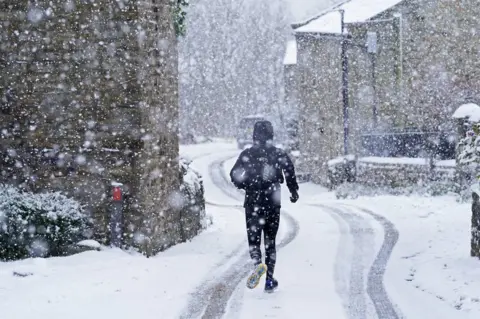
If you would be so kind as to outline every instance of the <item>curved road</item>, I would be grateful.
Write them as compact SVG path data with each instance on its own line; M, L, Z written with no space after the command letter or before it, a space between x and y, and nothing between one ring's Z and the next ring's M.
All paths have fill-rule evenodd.
M335 265L334 279L336 291L342 300L343 307L348 319L365 319L369 318L392 319L400 318L399 313L391 301L384 287L383 278L390 256L399 236L398 232L392 223L383 217L371 211L353 206L332 204L334 205L312 205L330 214L339 226L340 237ZM230 304L241 305L243 301L243 294L235 293L236 289L248 275L251 267L246 244L240 243L238 247L212 270L210 276L204 280L192 295L181 318L223 318ZM225 174L223 167L224 163L232 157L230 156L209 163L208 173L214 185L230 198L243 201L243 194L232 185ZM299 233L299 223L283 210L282 217L288 225L286 233L278 245L279 249L291 243ZM384 236L379 252L375 248L375 230L369 221L376 222L382 226L384 232ZM239 205L226 205L216 204L207 200L207 204L238 209L243 215L243 207Z

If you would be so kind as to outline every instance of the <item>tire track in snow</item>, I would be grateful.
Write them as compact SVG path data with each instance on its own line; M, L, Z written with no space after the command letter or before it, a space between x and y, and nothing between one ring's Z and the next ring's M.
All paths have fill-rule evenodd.
M367 304L370 298L378 318L383 319L398 319L399 317L395 309L388 296L383 283L383 279L386 267L392 251L398 239L398 233L393 224L383 217L368 210L355 207L361 213L370 215L384 228L384 239L381 247L368 271L366 286L364 276L366 268L366 263L363 259L368 251L373 250L374 244L374 231L363 217L351 212L348 208L342 208L319 205L314 205L323 208L332 214L339 225L341 230L345 228L339 218L348 224L353 241L353 250L351 258L351 267L349 277L349 285L341 282L336 282L337 290L343 298L349 318L354 319L371 318ZM346 259L343 251L346 247L341 246L346 244L343 238L340 242L338 257ZM345 267L337 260L335 273L345 271ZM342 276L338 274L335 279L343 280ZM348 291L344 291L346 286L348 286Z
M372 300L379 318L397 319L400 318L386 291L383 280L388 262L395 246L399 238L399 233L394 224L386 218L367 209L358 207L354 207L358 210L373 217L376 221L380 223L384 229L384 239L379 252L368 274L367 288L367 292Z
M341 298L344 309L348 309L348 293L350 268L350 264L349 259L351 255L352 245L349 236L349 230L348 225L341 217L324 207L322 207L325 211L329 213L339 226L340 236L338 244L337 253L335 258L334 277L335 289L337 293Z
M367 308L367 301L368 297L366 293L365 280L365 276L367 269L365 257L374 256L374 233L368 222L363 218L346 210L342 210L334 207L320 206L328 211L332 215L339 225L341 235L335 267L336 278L341 280L336 282L337 290L341 297L349 319L362 319L371 318ZM349 267L344 264L349 262Z
M180 318L203 318L207 319L220 318L226 313L229 301L238 285L248 276L252 269L249 255L245 245L240 246L245 248L242 253L232 254L232 258L223 262L226 264L236 255L238 256L236 261L217 277L204 281L193 295L188 304L186 312ZM227 178L223 170L223 165L230 157L216 161L211 164L209 168L209 173L213 183L223 191L228 197L238 200L242 200L243 194L234 187ZM286 234L282 240L276 245L278 250L290 243L297 235L299 230L299 226L296 220L284 211L282 209L282 217L289 226ZM239 208L239 205L221 205L212 203L213 205L221 207L232 207ZM214 267L211 272L219 272Z

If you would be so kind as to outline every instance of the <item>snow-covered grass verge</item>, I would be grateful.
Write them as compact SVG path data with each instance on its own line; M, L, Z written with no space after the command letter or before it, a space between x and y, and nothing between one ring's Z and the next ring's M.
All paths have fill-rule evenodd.
M359 199L358 204L368 205L384 215L395 223L400 232L400 239L394 254L394 263L398 264L401 274L393 271L387 272L389 278L401 276L410 286L446 303L453 308L458 309L460 319L460 313L468 314L471 318L480 318L480 260L470 257L470 233L471 205L457 203L454 197L447 196L438 198L410 197L399 197L387 196L374 199Z
M211 275L210 271L238 246L246 240L243 227L239 227L243 222L242 215L233 214L230 209L211 207L208 212L215 217L215 223L190 242L177 245L151 258L146 258L140 254L107 248L101 251L90 251L68 257L30 259L12 262L0 263L0 300L1 318L8 319L47 318L54 319L114 318L118 319L137 318L147 319L168 318L178 318L181 311L186 304L190 293L207 277ZM24 277L15 275L15 273L28 274Z

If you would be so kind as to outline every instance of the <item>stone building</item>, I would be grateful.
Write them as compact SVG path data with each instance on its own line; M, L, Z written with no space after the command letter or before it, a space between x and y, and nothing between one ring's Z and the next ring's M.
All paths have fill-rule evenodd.
M480 25L478 18L480 9L474 0L453 1L447 0L349 0L328 10L307 22L294 26L297 45L297 61L294 71L298 79L298 106L303 117L303 134L307 141L303 145L303 153L309 156L310 170L320 182L325 182L326 161L343 154L343 126L342 73L341 46L343 39L347 39L349 97L348 110L348 152L361 155L363 151L360 141L361 134L372 131L388 131L393 129L412 126L428 130L440 130L445 123L451 123L450 116L456 108L467 101L475 102L480 99L479 90L480 81L477 55L480 39L475 35ZM344 10L345 34L341 30L341 10Z
M284 59L284 102L288 109L294 109L298 103L298 88L296 84L297 79L295 69L297 62L297 47L296 40L289 40L287 46Z
M39 191L61 190L74 196L86 205L96 220L97 234L107 231L109 204L111 200L111 182L123 183L125 187L125 219L123 224L127 242L141 247L150 254L175 243L175 227L178 214L169 203L179 184L177 125L178 120L176 39L171 20L165 17L171 13L168 0L111 1L107 0L86 1L60 0L48 1L0 0L0 117L2 148L1 182L14 183L24 188Z

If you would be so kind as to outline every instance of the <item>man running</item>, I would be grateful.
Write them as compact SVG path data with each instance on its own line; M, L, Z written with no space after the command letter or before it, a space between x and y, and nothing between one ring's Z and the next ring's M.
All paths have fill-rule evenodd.
M251 289L255 288L266 271L265 292L273 292L278 286L278 281L273 277L276 259L276 236L279 229L281 201L281 185L284 181L284 176L291 195L290 199L293 204L299 199L298 190L299 188L296 179L294 165L285 151L272 145L274 133L272 124L268 121L259 121L254 125L253 139L254 145L241 153L230 173L231 181L237 188L245 190L245 198L244 205L246 216L247 233L250 255L255 265L255 269L247 281L247 287ZM260 247L262 231L264 236L265 254L265 264L262 264L262 256Z

